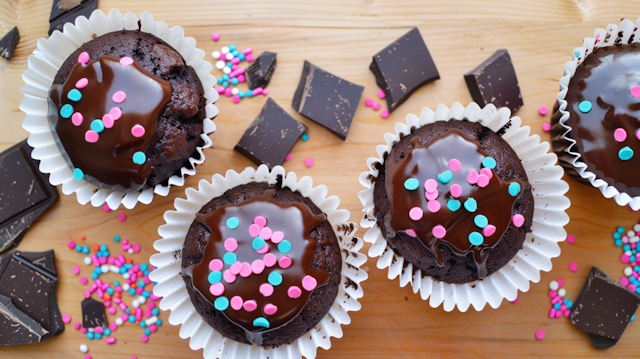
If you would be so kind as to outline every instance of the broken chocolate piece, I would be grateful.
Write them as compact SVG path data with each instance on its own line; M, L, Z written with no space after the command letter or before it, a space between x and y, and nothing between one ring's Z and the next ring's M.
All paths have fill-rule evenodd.
M506 107L510 109L513 114L516 111L523 105L523 101L514 67L507 49L502 49L496 51L493 55L473 70L464 75L465 79L473 100L482 107L492 102L497 108Z
M93 11L97 8L98 4L98 0L87 0L82 2L79 6L71 7L71 10L66 10L60 14L54 14L54 9L56 9L56 5L55 1L52 9L52 13L50 17L50 27L48 34L51 35L55 30L62 31L65 24L69 22L74 23L76 18L79 16L84 16L88 19ZM72 1L66 0L68 2L72 3ZM70 3L69 6L64 7L69 7L72 5Z
M53 0L53 2L50 16L49 21L51 23L62 15L71 10L77 7L88 0Z
M265 164L272 168L277 165L281 165L297 140L308 129L305 125L297 121L292 117L272 99L268 98L260 113L255 120L251 123L234 149L244 155L258 165Z
M17 144L0 154L0 254L18 245L29 226L58 198L58 193L45 176L39 171L37 162L31 158L31 149L26 140Z
M84 328L107 327L107 323L105 315L105 308L104 303L96 300L92 298L87 298L82 301L81 305L82 309L82 325Z
M0 40L0 56L1 56L8 60L11 60L15 49L19 41L20 37L17 25L6 34Z
M343 140L347 137L355 112L364 89L364 87L345 80L325 71L305 60L300 81L292 102L292 107L301 114L325 128Z
M14 306L10 297L0 295L0 346L27 344L36 343L40 342L48 332L37 322L29 316Z
M265 51L257 58L255 60L252 65L247 68L246 72L246 76L249 87L252 90L258 88L266 88L270 81L273 73L276 67L276 53L267 51Z
M440 78L437 68L417 27L407 33L379 52L373 58L370 69L375 76L377 85L384 91L389 113L393 111L410 97L413 92L427 83Z
M640 295L633 292L597 268L592 267L588 277L579 295L572 308L570 319L572 323L591 337L594 347L602 349L615 345L622 335L631 318L640 304Z

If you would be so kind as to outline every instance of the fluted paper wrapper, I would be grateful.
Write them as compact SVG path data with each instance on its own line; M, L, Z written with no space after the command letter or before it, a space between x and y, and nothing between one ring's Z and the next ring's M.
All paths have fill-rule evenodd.
M218 113L218 109L213 104L220 97L213 88L217 80L210 73L213 67L210 63L204 60L205 52L195 47L195 38L185 37L183 28L179 26L169 28L165 22L155 20L150 12L143 12L139 19L132 13L121 14L117 9L112 9L106 17L101 10L95 10L88 19L83 16L76 18L75 23L64 24L63 32L55 31L48 39L38 38L36 50L28 57L28 67L22 77L26 84L20 90L25 96L19 108L26 113L22 128L30 132L28 142L33 148L32 157L40 162L39 171L50 174L49 181L53 186L62 185L62 192L66 195L76 193L78 202L84 205L90 202L95 207L107 203L110 208L115 210L122 204L129 209L133 208L137 203L150 204L155 194L166 196L171 186L184 186L186 176L196 174L196 165L202 164L205 159L202 149L211 147L212 142L208 135L215 131L216 127L212 120ZM67 58L82 45L97 36L124 29L129 30L138 30L149 33L165 41L181 54L186 64L195 70L205 91L206 104L201 137L203 144L195 149L199 158L189 157L191 168L181 167L179 175L174 175L167 180L167 185L158 184L154 187L129 193L119 192L100 188L84 180L75 180L72 172L56 143L48 119L48 92L60 67Z
M640 25L640 18L634 22L624 18L619 24L609 24L606 29L596 29L593 37L588 37L583 40L583 46L574 49L573 60L566 62L564 66L564 75L560 80L560 91L557 96L557 104L560 117L552 127L554 150L559 156L561 165L567 169L567 173L575 177L582 182L587 182L599 189L605 198L613 198L618 205L623 206L629 205L632 210L636 211L640 210L640 196L632 197L625 192L621 192L602 179L597 178L595 173L587 170L587 166L583 161L580 154L574 147L576 141L568 136L572 128L566 124L571 114L566 110L567 106L566 97L570 81L579 65L597 48L623 44L640 43L640 34L637 30Z
M360 182L366 189L359 193L365 215L361 222L362 227L369 228L363 239L372 244L368 256L378 257L377 267L381 269L388 268L388 279L399 277L401 288L410 283L415 294L419 292L422 299L429 301L429 305L434 308L443 305L444 311L451 311L457 307L462 313L472 307L479 312L488 305L497 309L505 299L512 301L517 297L518 291L527 292L531 283L540 281L540 271L550 271L552 267L551 259L560 255L559 242L565 240L566 233L563 227L570 220L565 211L570 205L569 199L564 196L569 187L562 179L563 169L556 165L557 155L548 152L550 147L548 142L540 142L539 136L530 134L530 127L521 125L520 117L510 117L510 111L506 108L498 110L491 104L482 109L473 102L466 107L455 102L451 108L439 104L435 112L428 108L423 108L419 117L412 114L407 115L405 123L395 123L395 133L386 133L384 137L386 144L376 146L378 156L367 160L369 171L360 174ZM394 253L382 234L375 217L373 196L374 182L378 175L377 164L384 164L384 157L396 142L416 128L438 121L447 121L451 119L476 122L496 132L506 127L502 138L512 147L522 162L532 188L534 203L533 223L521 249L504 267L481 280L460 284L446 283L425 275L402 257Z
M204 358L209 359L219 358L284 359L315 358L318 348L329 349L331 345L330 337L342 338L342 326L350 323L349 311L358 311L361 306L357 300L363 296L361 284L369 275L359 267L367 261L367 256L359 252L363 245L363 240L354 236L358 226L354 223L348 222L350 215L347 210L338 209L339 199L335 196L327 197L327 188L323 185L313 187L312 180L308 175L298 180L294 172L285 173L284 167L276 166L270 172L266 165L262 165L255 169L249 167L240 173L229 169L224 177L219 174L214 175L211 181L201 180L198 185L198 189L186 188L186 199L177 198L174 203L175 210L165 212L164 217L166 224L160 226L158 231L161 238L154 243L154 248L161 253L151 256L150 263L158 268L149 276L158 284L154 287L154 294L163 297L159 307L164 310L172 310L168 321L174 325L180 325L180 337L184 339L190 338L189 345L194 350L203 349ZM261 346L244 344L224 337L207 324L197 312L191 301L181 274L181 253L186 235L197 213L206 203L234 187L252 182L266 182L275 185L278 176L282 176L282 186L298 192L311 200L325 213L337 236L342 256L342 275L338 294L328 313L314 328L290 344L267 349Z

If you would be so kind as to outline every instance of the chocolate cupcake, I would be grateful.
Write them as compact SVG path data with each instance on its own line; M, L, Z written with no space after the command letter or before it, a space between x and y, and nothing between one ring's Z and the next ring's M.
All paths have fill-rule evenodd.
M640 85L640 44L634 43L635 33L635 23L624 19L619 25L609 25L609 32L601 29L597 30L594 38L585 39L583 48L574 50L574 60L565 64L565 76L560 80L561 88L552 118L552 141L553 147L567 173L581 182L588 183L600 189L607 198L614 197L620 206L628 204L635 210L640 209L640 179L633 169L640 166Z
M389 267L389 279L399 275L402 287L408 283L435 307L442 303L447 312L456 307L465 312L471 304L479 311L488 303L495 308L505 299L514 300L518 290L528 291L528 281L522 282L522 272L531 281L539 281L539 271L551 269L550 258L559 255L558 242L566 237L562 226L569 221L564 211L569 205L568 199L562 195L569 188L561 179L561 171L554 170L556 158L537 137L529 137L529 127L520 127L520 118L510 118L510 111L505 108L499 111L491 104L481 110L474 102L465 108L456 102L450 109L440 104L435 113L424 108L420 118L412 115L407 116L407 124L396 123L397 134L386 134L387 146L378 146L379 158L368 159L370 171L361 174L360 181L367 189L359 194L366 213L361 226L370 228L364 239L373 243L369 255L379 256L378 268ZM555 223L545 223L546 215L554 215ZM533 173L535 181L528 179Z
M216 128L210 119L217 111L212 104L218 97L211 87L215 80L207 71L213 66L197 58L201 52L182 36L168 38L169 30L164 23L156 22L148 12L142 14L139 21L131 12L123 16L115 9L106 17L97 9L88 20L79 21L85 26L73 28L43 41L34 54L24 78L27 84L23 89L25 96L22 108L28 115L23 126L32 133L29 143L36 148L32 156L42 161L42 170L52 173L51 180L54 185L62 183L65 195L76 191L80 203L92 202L95 206L107 202L113 210L122 202L129 209L138 202L149 203L155 193L166 195L170 185L183 185L185 176L195 174L195 165L203 162L202 148L209 147L211 142L207 135ZM46 62L61 64L53 78L49 79L51 71L42 71ZM46 96L32 90L33 85L51 82ZM35 103L47 102L48 116L37 113ZM51 133L51 139L37 135L45 131L44 117L47 121L46 132ZM77 35L86 36L87 42L77 45ZM62 49L62 60L51 48Z
M312 188L309 177L297 181L294 173L285 174L283 167L277 166L271 171L264 164L256 171L248 167L241 175L229 170L225 179L216 174L212 183L202 183L197 195L188 191L187 202L176 201L179 218L167 211L167 225L158 229L163 238L156 247L164 253L152 256L151 263L159 266L158 293L171 303L179 293L187 292L190 300L184 303L185 308L171 308L175 311L194 310L198 318L186 318L182 324L191 327L202 321L215 330L210 335L232 339L227 346L258 345L267 357L277 351L285 357L314 357L318 346L328 349L330 337L341 331L340 325L348 323L348 317L336 316L330 312L356 310L361 306L356 302L363 294L359 283L368 276L358 267L366 261L366 257L358 253L363 241L353 236L358 226L348 222L349 212L337 209L337 197L325 198L326 187ZM180 271L164 277L162 267L171 265L166 258L178 259ZM180 290L175 282L177 276L181 277ZM177 226L184 229L178 232L171 230Z

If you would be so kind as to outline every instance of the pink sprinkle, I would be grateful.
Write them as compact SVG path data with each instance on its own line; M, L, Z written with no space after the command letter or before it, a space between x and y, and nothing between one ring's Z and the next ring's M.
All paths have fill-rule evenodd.
M313 277L309 275L306 275L302 280L302 286L305 290L310 291L312 291L317 285L317 280Z
M380 89L377 94L380 99L384 99L386 95L384 91L385 90Z
M240 61L240 59L236 57L235 59L234 57L231 61L232 65L233 63L234 65L239 63Z
M132 249L134 253L138 253L139 252L141 248L140 249L140 245L136 244L133 244L132 247ZM102 258L104 258L103 256Z
M550 298L554 298L557 297L557 292L554 290L550 290L548 294Z
M259 230L267 225L267 220L265 217L261 216L256 216L253 221L253 223L259 227Z
M569 310L568 310L564 312L564 316L568 318L570 315L571 311Z
M87 354L84 355L84 359L92 359L92 356L91 355L87 353Z
M417 237L417 235L415 231L410 229L407 229L406 231L405 229L405 233L410 236L413 237Z
M110 109L109 113L113 118L115 120L119 120L122 116L122 109L118 107L114 107Z
M284 239L284 233L280 231L274 231L271 236L271 240L274 244L278 244L280 242Z
M108 311L111 315L115 315L117 311L116 307L112 307L114 306L110 307Z
M245 278L250 276L252 273L252 269L251 264L247 262L243 262L242 265L241 271L240 272L240 276Z
M477 181L477 185L482 188L486 187L489 183L489 179L486 175L482 174L481 173L478 177Z
M145 133L145 128L142 126L138 124L137 124L133 126L131 130L132 135L137 138L142 137Z
M274 305L270 303L268 303L264 306L263 310L266 315L272 315L276 313L278 309L277 306Z
M480 174L483 175L487 176L489 180L493 177L493 173L491 169L486 167L484 167L480 170Z
M562 316L562 311L558 310L559 311L556 311L555 317L557 318L561 318Z
M218 41L220 37L221 36L217 33L213 33L211 37L213 41Z
M120 61L119 61L121 65L126 67L127 66L132 65L134 62L135 61L131 58L127 56L126 56L122 58L121 57Z
M126 93L122 91L117 91L117 92L113 94L112 98L113 102L117 103L121 103L125 101L126 99Z
M622 254L620 258L623 263L625 263L625 264L630 262L630 257L625 254Z
M472 170L468 172L467 176L467 180L469 184L475 184L479 181L478 180L479 175L477 171L473 170Z
M423 210L419 207L413 207L409 212L409 216L413 221L417 221L421 219L423 216Z
M274 287L270 284L268 283L264 283L260 285L259 290L259 291L263 296L268 297L272 295L274 291Z
M257 237L259 236L261 227L255 223L249 226L249 234L253 237Z
M83 52L79 55L78 60L78 62L83 64L87 64L90 60L90 57L88 53L87 52Z
M292 263L292 259L290 257L286 256L283 256L279 258L278 262L280 267L284 269L288 268Z
M441 225L435 225L437 226L433 227L432 232L433 236L440 239L444 238L446 234L446 229Z
M574 262L573 262L569 264L569 267L570 271L575 272L578 270L578 265Z
M546 122L545 121L542 125L542 127L543 131L548 132L551 130L551 126L550 123Z
M630 91L631 95L636 98L640 97L640 86L638 85L636 85L632 87Z
M375 101L377 102L375 102L372 104L372 108L377 111L380 107L381 106L379 102Z
M236 278L237 278L236 274L233 273L229 270L225 270L223 273L223 278L225 281L226 282L230 284L234 282L235 282Z
M575 237L572 235L568 235L566 241L571 244L575 242Z
M88 278L84 276L80 278L81 285L82 284L84 285L88 283Z
M541 340L545 337L545 333L546 334L544 330L539 330L537 331L536 331L535 335L537 339Z
M428 210L432 213L437 213L441 208L441 206L439 202L435 200L431 200L427 202L427 206Z
M389 114L389 112L386 108L385 110L382 110L380 114L382 118L388 118Z
M629 238L627 236L623 236L622 239L623 243L627 244L628 242L629 244Z
M237 241L233 238L227 238L224 243L224 248L229 252L234 252L238 247L239 246Z
M242 307L244 302L240 296L235 296L231 298L230 302L230 306L235 310L240 310Z
M252 54L247 54L245 60L248 62L253 62L254 60L254 58Z
M630 291L635 292L636 290L636 285L632 284L629 284L627 287Z
M266 242L262 249L255 251L260 254L264 254L268 252L269 251L269 247L267 243Z
M141 342L145 343L148 342L148 338L149 340L148 336L143 334L141 337Z
M74 325L74 326L76 330L80 330L81 326L82 327L80 322L76 322Z
M82 78L76 82L76 88L80 89L85 88L88 84L88 79L86 78Z
M629 279L626 277L622 277L619 282L624 286L628 286L629 284Z
M638 138L640 141L640 130L637 130L636 133L637 140Z
M562 304L561 307L561 311L563 311L563 312L567 310L567 306L564 304Z
M242 268L242 263L238 261L236 261L231 265L229 270L234 274L236 275L239 274Z
M292 286L288 288L287 293L289 297L294 299L300 297L302 293L301 289L299 287L295 286Z
M543 106L540 106L538 110L540 114L540 115L544 116L548 114L548 110L547 106L541 105Z
M83 327L81 327L80 331L84 334L86 334L88 331L88 329Z
M89 298L91 295L92 294L88 291L84 291L83 294L85 298Z
M373 103L373 100L371 98L367 98L365 101L365 106L367 107L371 107Z
M80 267L78 266L74 266L72 270L72 271L74 275L78 275L80 272Z
M238 77L238 81L241 83L245 82L246 80L246 79L245 75L239 75Z
M556 310L555 308L551 308L549 314L549 318L555 318Z
M226 90L227 89L222 86L219 86L214 89L220 94L223 94Z
M99 137L99 134L96 132L92 130L88 130L85 134L85 140L90 143L94 143L98 141Z
M627 135L626 131L622 128L617 128L614 132L614 139L618 142L622 142L626 140L627 136Z
M238 103L242 100L240 99L239 95L233 95L232 98L232 102L237 104Z
M289 155L288 153L285 159L285 161L289 161L290 160L292 156L290 152Z
M111 331L115 331L117 328L118 327L117 324L112 322L112 323L109 324L109 328Z
M427 179L429 180L425 181L425 191L429 193L431 193L435 192L438 188L438 183L433 179Z
M108 204L105 203L103 206L103 211L108 213L109 211L110 213L111 209Z
M520 227L524 224L524 217L520 214L515 214L512 218L513 224L517 227L519 228Z
M252 262L251 265L252 272L255 274L259 274L263 272L265 268L265 264L263 260L257 259Z
M451 159L448 163L449 168L453 171L456 172L460 171L461 169L461 164L459 160L457 159Z
M243 69L239 69L235 71L232 71L229 75L230 78L233 78L245 73L245 70Z
M257 88L253 90L252 89L252 93L254 96L262 93L263 89L260 87Z
M263 258L263 262L266 267L272 267L276 264L277 260L275 255L272 253L267 253Z
M264 96L268 95L268 90L264 89L262 92L262 93Z
M105 343L110 345L111 344L117 343L116 342L116 338L112 337L105 339Z
M119 214L118 219L122 222L126 220L127 218L126 214Z
M483 229L483 234L485 237L489 237L493 235L496 231L496 227L493 225L490 224L486 226Z
M232 91L230 88L227 88L224 93L226 97L231 97L233 96Z
M269 227L265 227L261 229L260 233L260 237L261 237L266 240L268 240L272 238L272 231Z
M514 304L518 303L518 297L517 297L512 301L510 302Z
M310 157L309 157L305 159L305 165L308 167L312 167L314 163L314 160Z
M76 245L74 241L69 241L67 245L69 249L74 249Z
M223 282L219 282L210 286L210 290L211 294L215 296L219 296L223 294L225 290L224 284L221 283Z
M62 317L62 321L65 323L70 323L71 321L71 316L68 314L64 314Z
M439 195L439 193L440 192L436 191L430 193L425 191L425 195L426 199L430 201L433 200L437 199Z
M252 54L252 50L251 48L247 48L241 51L241 53L245 55L247 55Z
M103 114L102 120L105 127L106 128L111 128L114 126L115 122L114 118L109 114L105 114L104 116Z
M455 184L450 187L450 191L451 195L455 198L458 198L462 193L461 185Z
M248 300L243 303L243 307L247 312L251 312L257 309L257 302L254 300Z

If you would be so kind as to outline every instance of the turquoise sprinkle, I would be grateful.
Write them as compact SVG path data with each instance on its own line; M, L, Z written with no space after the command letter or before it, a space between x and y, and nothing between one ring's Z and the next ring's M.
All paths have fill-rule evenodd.
M220 271L213 271L209 274L208 279L209 283L211 284L215 284L221 281L222 277L222 272Z
M248 90L246 93L246 97L250 98L254 96L253 95L252 90Z
M623 246L622 245L623 243L621 239L616 240L614 243L617 247Z
M146 156L143 152L139 151L133 154L133 162L136 164L142 165L143 164L146 162Z
M244 54L240 53L239 55L238 53L238 58L242 61L243 61L247 58L246 57Z
M232 52L236 50L237 49L236 45L232 45L234 44L230 45L229 46L229 52Z
M226 297L222 296L215 299L214 304L215 308L220 311L222 311L226 310L229 306L229 301Z
M291 249L291 245L289 241L287 240L282 240L278 245L278 249L281 253L285 254L289 252Z
M461 205L460 201L454 199L450 199L447 203L447 208L448 206L449 210L456 212L459 208L460 210Z
M223 81L229 81L230 79L229 75L228 74L224 74L222 78L223 78Z
M116 242L120 242L121 238L119 235L115 235L113 239L115 243Z
M412 191L417 189L419 187L420 183L417 179L413 178L408 178L404 183L404 187L408 190Z
M624 228L622 226L618 226L620 227L617 227L617 232L620 233L624 233Z
M72 101L76 102L80 100L82 97L82 96L81 92L77 89L71 89L67 94L67 98Z
M559 310L561 309L561 304L562 303L559 302L555 303L554 308L554 309Z
M221 77L217 79L218 84L222 84L224 81L225 80Z
M630 319L630 321L634 321L635 319L635 315L633 315Z
M84 174L82 170L78 168L77 168L73 170L73 176L75 180L82 180L84 178Z
M231 78L231 84L234 85L238 85L239 81L237 78L233 78L232 80Z
M239 57L239 53L240 54L236 49L235 51L231 51L234 57Z
M238 95L240 98L244 98L245 97L245 93L244 91L240 91L238 94Z
M475 212L477 209L477 202L476 200L472 198L468 198L464 203L464 207L467 211L471 212Z
M616 239L621 239L621 234L617 232L616 232L614 233L613 234L613 238Z
M303 141L307 141L309 139L309 135L305 133L303 134L302 134L301 138Z
M516 196L520 193L521 189L521 188L520 184L516 182L513 182L509 184L508 188L508 192L511 196L515 197Z
M94 338L94 334L93 332L89 332L87 333L87 337L89 340L93 340Z
M148 269L148 265L147 263L144 263L140 264L140 270L144 272L145 271Z
M233 66L232 61L231 63L230 61L226 63L225 66L231 68Z
M634 153L634 151L628 146L626 146L619 151L618 155L620 159L625 161L630 159L633 157Z
M483 215L476 215L474 219L474 223L480 228L484 228L489 224L488 221L487 217Z
M155 307L152 311L152 314L155 316L159 315L159 310L156 308Z
M95 337L95 339L100 340L101 340L103 335L100 333L94 333Z
M258 327L270 328L270 324L269 322L266 318L262 317L257 317L253 322L253 326Z
M223 84L223 87L227 88L229 86L229 82L227 81L223 81L222 86Z
M268 277L268 281L271 285L276 286L280 285L282 283L283 279L282 275L278 272L271 272Z
M230 265L234 264L237 260L237 255L232 252L228 252L223 255L223 262L228 265Z
M61 117L66 118L70 118L72 115L74 111L74 110L73 106L69 104L65 104L60 110L60 113Z
M109 328L105 328L104 331L104 335L106 336L110 336L111 332L111 331Z
M484 240L484 237L478 232L472 232L468 237L470 243L473 245L477 246L482 244Z
M231 229L236 229L239 225L239 219L236 217L230 217L226 222L227 227Z
M145 326L146 328L146 322L142 321L140 323L140 327L144 328Z
M446 184L450 182L453 176L451 171L449 170L447 170L437 175L437 178L441 183Z
M151 333L152 332L148 329L145 329L144 332L145 335L149 336Z
M580 55L581 54L579 50L574 50L574 57L578 58Z
M483 166L488 168L493 169L495 168L497 164L495 159L489 156L488 156L484 158L482 162Z
M90 126L91 130L92 130L98 133L101 133L105 128L103 121L99 119L93 120Z
M592 107L592 103L589 101L582 101L579 105L579 110L583 113L587 113L591 111Z
M252 247L256 250L259 250L265 247L266 241L261 237L255 237L252 243Z

